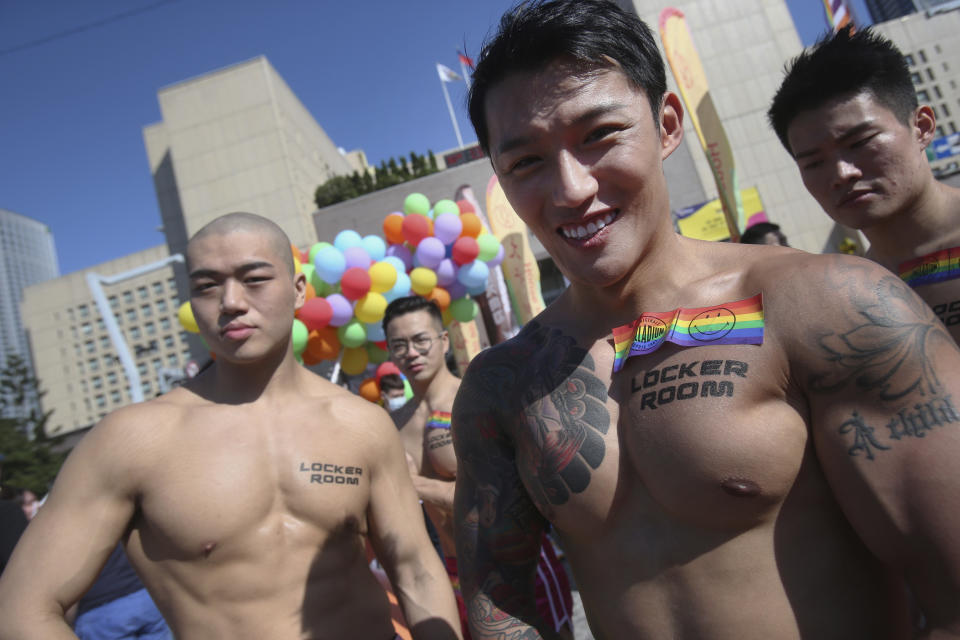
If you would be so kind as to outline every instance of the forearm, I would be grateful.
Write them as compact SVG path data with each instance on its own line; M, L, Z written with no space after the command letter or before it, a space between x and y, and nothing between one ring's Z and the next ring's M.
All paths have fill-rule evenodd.
M21 608L10 602L10 606L0 607L0 639L9 640L78 640L76 636L62 614L47 612L42 613L27 607Z
M432 566L417 572L401 571L394 585L394 589L404 613L405 618L415 640L449 640L461 638L459 616L456 603L450 582L437 559Z
M519 640L562 640L560 636L548 625L543 622L536 613L534 603L529 607L530 615L528 620L519 618L502 610L485 594L478 594L468 600L468 614L471 634L474 640L500 640L504 637Z
M452 480L443 480L428 478L417 474L413 479L414 486L420 499L449 513L452 513L453 507L455 488L455 482Z

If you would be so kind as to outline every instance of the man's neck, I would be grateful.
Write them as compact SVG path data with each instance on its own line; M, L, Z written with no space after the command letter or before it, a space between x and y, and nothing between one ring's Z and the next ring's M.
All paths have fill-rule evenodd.
M455 386L459 384L459 380L443 365L430 380L421 381L411 380L411 387L414 393L414 399L418 401L425 401L428 406L433 406L438 398L450 389L451 385Z
M300 366L293 357L292 352L289 348L285 351L270 355L256 362L246 363L229 362L222 358L214 366L211 380L205 385L213 402L228 404L247 404L292 391L297 382Z
M901 262L960 244L960 191L935 180L931 177L931 182L907 209L892 216L887 220L862 230L870 243L869 257L895 271Z

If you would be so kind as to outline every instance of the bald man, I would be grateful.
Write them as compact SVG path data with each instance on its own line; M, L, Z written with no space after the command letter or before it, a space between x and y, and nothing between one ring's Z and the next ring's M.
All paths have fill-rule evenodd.
M304 301L306 279L295 272L289 241L281 229L263 217L240 213L220 217L196 233L187 247L192 307L200 332L216 356L216 364L188 384L154 400L116 410L97 424L68 457L45 505L20 542L0 582L0 636L6 640L75 638L62 615L91 585L118 539L179 640L394 638L387 598L366 564L363 540L368 539L393 583L414 638L459 638L456 604L442 564L430 544L396 430L385 411L299 367L293 355L290 337L294 312Z

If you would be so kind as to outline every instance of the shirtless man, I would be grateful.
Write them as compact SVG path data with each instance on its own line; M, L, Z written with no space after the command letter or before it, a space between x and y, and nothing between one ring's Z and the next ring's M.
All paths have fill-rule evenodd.
M415 638L458 638L456 606L446 576L428 540L394 425L382 410L311 373L295 362L289 335L295 309L304 302L305 278L294 272L290 244L282 230L269 220L250 214L229 214L210 223L191 239L187 251L192 307L202 336L216 355L216 364L188 384L154 400L115 411L94 427L69 456L47 501L20 542L0 583L0 636L5 640L75 638L62 615L90 586L118 540L179 640L393 638L387 597L367 567L363 539L367 536L389 575Z
M458 605L464 606L460 595L456 553L454 541L453 503L457 464L451 437L451 410L461 381L446 368L445 355L449 348L449 335L443 327L442 315L435 303L418 295L396 299L388 305L383 321L390 358L410 382L414 395L407 404L391 414L400 429L400 436L406 450L414 485L436 530L448 572L458 597ZM569 616L572 606L568 582L562 566L556 559L551 546L545 545L540 561L537 584L538 592L538 605L553 629L559 631L566 638L572 638ZM464 607L460 612L466 637L467 631Z
M771 123L788 152L795 159L805 186L833 220L862 231L871 244L867 256L902 277L934 310L956 340L960 341L960 191L935 179L924 152L936 134L936 115L930 105L919 105L906 60L894 44L866 28L854 34L844 28L794 59L768 113Z
M568 556L595 637L610 639L867 639L911 637L906 583L925 614L930 638L960 638L960 511L953 506L960 491L960 352L930 310L898 278L871 262L847 255L817 256L787 248L701 242L674 233L662 163L681 141L683 112L679 98L666 90L664 69L652 33L638 18L603 0L564 0L524 5L505 17L495 38L483 48L474 74L469 107L475 130L512 205L572 284L513 340L478 354L463 380L452 415L459 468L455 504L458 554L474 639L550 637L532 609L532 572L541 528L552 523ZM614 372L617 347L633 354Z

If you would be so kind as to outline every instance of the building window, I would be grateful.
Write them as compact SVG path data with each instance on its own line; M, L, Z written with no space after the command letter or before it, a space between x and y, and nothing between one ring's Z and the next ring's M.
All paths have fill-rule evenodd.
M957 133L957 129L954 122L950 121L949 123L948 121L948 128L951 134Z
M923 64L927 62L927 58L924 51L922 49L918 51L918 55L920 60Z
M146 286L141 286L137 288L137 294L140 299L146 299L148 296L148 291Z
M927 67L926 72L927 76L930 81L934 81L935 79L934 72L933 74L932 68Z
M946 133L943 127L944 126L937 126L936 130L937 136L938 137L942 137L946 136Z
M906 63L907 61L908 66L914 66L915 64L914 59L912 54L907 54L904 56Z
M122 293L122 296L124 304L129 304L133 302L133 295L132 291L127 290Z
M142 317L146 318L147 317L151 317L153 311L151 305L147 304L141 306L141 313Z
M178 360L177 355L172 353L167 356L167 362L169 367L178 367Z
M926 90L921 90L917 92L917 101L924 104L929 103L930 99L929 94Z
M175 345L174 339L172 335L165 335L164 338L164 344L165 348L172 349Z
M106 379L108 384L113 385L117 384L118 378L116 371L109 371L106 375Z
M142 383L142 390L145 396L152 393L152 385L151 381L147 380Z
M104 331L105 329L105 324L102 318L103 317L98 316L96 320L96 326L98 331Z
M126 320L130 322L136 321L137 317L136 309L130 308L125 311Z
M114 356L110 354L105 354L102 356L103 366L107 367L111 366L116 360Z
M89 340L84 343L85 348L85 352L89 354L94 352L95 350L95 345L94 341L90 340Z
M939 54L941 53L941 48L938 44L934 46L934 48L936 53Z
M101 389L102 387L103 381L102 383L102 378L98 376L94 376L91 380L92 387L96 390Z
M144 326L146 335L156 335L156 328L154 322L147 322Z
M141 331L139 327L134 326L129 329L130 340L139 340L141 336Z
M148 372L147 366L145 362L139 362L137 365L137 369L140 376L146 376Z
M159 319L159 322L161 330L166 331L170 329L171 325L170 319L164 316Z
M100 337L100 347L103 349L109 349L111 345L110 344L110 340L109 336L105 335Z
M165 313L167 310L167 301L161 298L156 301L156 306L158 313Z
M950 111L946 103L942 103L944 104L941 104L941 111L944 115L944 117L949 118L950 116Z
M942 69L944 72L948 72L949 70L949 66L947 62L943 62L942 65Z
M935 95L938 99L942 98L942 94L940 89L938 85L934 85L933 90Z
M92 325L89 323L83 323L81 326L81 330L83 335L89 335L92 333L93 329Z
M119 305L119 301L117 296L115 295L111 295L108 299L109 304L111 308L112 309L116 309Z
M89 309L87 305L83 304L78 307L79 317L81 318L85 318L89 317Z
M104 395L100 394L95 397L95 400L97 408L104 408L106 405L106 399Z
M159 281L152 283L152 289L155 296L160 296L163 292L163 283Z
M112 403L117 404L121 402L121 396L120 391L115 389L110 392L110 398Z
M914 85L918 85L922 83L923 81L920 72L912 72L910 78L911 76L911 80Z
M91 372L98 371L99 369L99 360L95 358L90 358L87 362L88 367Z

